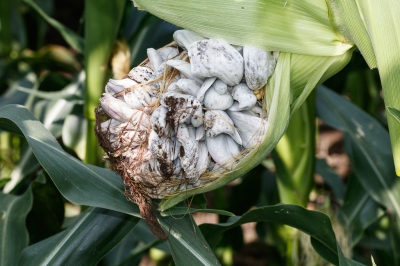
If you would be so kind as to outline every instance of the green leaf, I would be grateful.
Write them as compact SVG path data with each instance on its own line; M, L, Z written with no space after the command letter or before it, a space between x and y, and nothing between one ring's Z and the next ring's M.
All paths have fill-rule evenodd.
M91 208L85 212L71 225L64 231L47 239L26 248L22 253L19 265L95 265L130 232L139 220L138 218L125 214L109 210L98 208Z
M82 88L85 76L83 72L81 72L75 79L75 80L66 86L61 90L57 91L47 91L33 90L30 88L26 88L23 86L18 86L16 90L35 96L39 98L50 100L55 100L64 99L69 100L73 99L74 95L76 97L80 97L82 94L83 89Z
M301 54L324 56L331 56L343 54L353 46L348 42L333 29L329 17L329 11L325 1L297 1L287 2L278 0L260 1L253 0L249 1L232 1L218 0L198 1L184 0L180 1L170 0L159 1L149 0L135 0L135 3L149 12L165 20L181 27L189 29L208 37L224 39L230 43L241 45L254 46L271 51L280 51Z
M317 115L326 123L344 132L346 149L350 157L353 169L360 182L364 188L374 200L381 204L400 217L400 180L396 177L394 169L388 132L374 119L369 115L342 97L322 86L317 88Z
M66 118L62 128L62 139L65 146L75 151L78 157L83 161L85 157L86 147L87 123L88 125L87 121L82 114L69 114Z
M63 198L53 183L47 176L42 172L32 184L33 202L32 208L26 219L27 228L29 232L30 244L33 244L58 233L61 231L61 226L64 219L64 200ZM39 179L44 179L42 184Z
M329 7L330 13L330 17L333 25L337 31L342 33L346 39L351 40L360 50L368 64L370 68L376 67L377 61L367 28L365 27L363 15L359 12L358 1L348 1L328 0L327 3Z
M395 265L398 266L400 265L400 255L398 251L399 251L400 247L400 219L397 217L392 215L390 218L390 234L392 254L396 263Z
M364 232L369 226L375 222L384 215L384 211L381 208L369 195L361 185L356 176L352 175L348 178L347 187L342 208L340 209L339 216L343 222L351 231L352 242L351 245L354 246L359 242L362 237Z
M28 146L25 142L23 146L22 144L20 150L21 154L22 154L17 163L14 167L12 171L10 176L11 178L10 182L8 182L4 188L4 193L8 193L12 191L28 176L31 174L36 170L37 170L40 165L37 160L29 146Z
M26 89L30 91L35 85L36 81L36 77L32 72L28 72L28 73L21 78L21 79L10 84L10 86L2 96L0 99L0 106L4 106L10 104L24 104L27 98L27 94L20 91L21 88Z
M6 130L10 128L14 131L16 126L20 128L20 132L25 136L33 151L38 160L50 176L57 187L64 196L72 202L79 204L106 208L111 210L115 210L139 217L139 211L136 205L126 200L124 193L124 188L120 177L109 170L85 164L81 162L64 152L54 138L32 114L24 107L11 105L0 108L0 128ZM215 263L216 259L211 250L207 245L194 222L187 220L189 216L187 216L183 219L177 221L170 217L159 217L159 222L166 232L170 232L169 242L171 246L175 248L175 257L179 260L189 260L209 263L211 265ZM194 236L200 240L192 247L192 240Z
M365 24L368 31L377 60L377 64L382 83L383 91L385 99L385 105L399 109L400 105L398 87L400 80L400 63L399 65L400 56L397 52L400 47L400 39L398 35L398 30L396 26L400 21L398 14L400 13L400 6L398 1L387 1L382 5L373 1L367 0L360 5L360 10L362 15L365 19ZM388 115L388 122L397 175L400 175L400 148L399 144L400 130L400 124Z
M104 258L106 265L113 266L124 266L137 265L140 263L141 255L149 250L149 249L154 247L167 253L171 253L170 252L167 242L157 239L151 232L144 220L140 220L130 234Z
M19 2L12 0L5 0L0 2L0 19L1 23L0 48L0 56L8 57L12 51L18 52L25 48L26 44L26 32L21 13L19 11Z
M139 265L142 256L139 255L132 258L131 257L134 252L135 248L139 246L140 244L139 240L135 233L133 229L125 238L106 255L102 261L102 265L109 266L135 265ZM134 229L138 227L138 222ZM124 263L129 260L129 264Z
M314 243L318 243L318 247L316 251L325 259L337 265L339 264L340 248L337 244L330 220L326 215L320 212L310 211L296 205L284 204L279 204L274 206L268 206L255 209L249 211L242 216L231 217L226 223L218 224L204 224L200 226L202 232L209 243L213 246L216 244L221 234L230 229L245 223L254 222L275 222L291 226L300 230L309 235Z
M196 209L185 207L173 207L163 212L161 212L161 216L171 216L182 215L186 215L199 212L206 213L213 213L226 216L236 216L232 213L227 211L222 210L210 209Z
M311 238L311 243L315 251L319 254L325 259L329 262L336 265L338 264L338 258L337 254L336 254L329 249L320 242L313 238Z
M8 194L4 194L0 192L0 262L0 266L17 265L18 260L23 249L28 246L29 236L25 224L26 217L32 206L32 199L33 199L30 187L23 195L19 196Z
M45 20L60 33L68 44L73 48L80 53L83 53L84 49L84 43L83 39L71 30L59 22L48 16L36 3L31 0L23 0L24 4L25 3L33 9Z
M190 206L193 205L194 205L198 208L205 209L207 209L207 200L204 194L196 194L198 195L194 195L190 200Z
M217 259L190 214L186 216L180 219L175 219L171 217L164 217L161 225L166 232L169 232L168 244L176 266L197 265L220 265Z
M358 13L362 20L358 24L358 28L365 27L375 55L378 69L381 80L385 104L386 105L400 110L400 97L398 86L400 83L400 55L398 52L400 49L400 37L397 26L400 24L400 3L396 0L376 1L372 0L358 1L352 0L357 5L353 13ZM400 177L400 147L399 143L400 135L400 124L390 114L387 117L396 173ZM346 27L341 30L349 30ZM339 2L348 2L342 0ZM360 47L364 48L364 44Z
M119 211L139 217L139 211L137 206L126 200L124 193L124 187L121 178L112 171L85 164L63 151L61 147L54 138L36 118L23 106L8 105L4 107L0 108L0 129L16 132L17 128L25 137L39 162L50 176L62 195L73 203L105 208Z
M400 110L397 109L389 106L387 108L389 114L393 116L399 123L400 121Z
M71 99L80 93L84 75L79 75L75 80L60 91L56 92L46 92L30 89L23 87L19 84L14 85L13 87L17 87L17 90L22 90L27 92L30 96L32 103L36 96L42 96L47 95L43 98L50 100L41 100L36 102L33 108L36 116L40 118L44 125L56 138L60 138L63 125L62 124L66 117L71 111L75 103ZM39 164L37 161L30 148L22 146L21 157L11 174L11 182L8 183L4 189L5 192L10 192L16 186L29 174L38 168ZM32 74L29 74L26 81L33 79Z
M331 188L337 199L341 202L343 202L345 192L345 188L343 183L339 176L327 163L325 159L317 159L316 162L316 170L315 168L316 173L318 173Z

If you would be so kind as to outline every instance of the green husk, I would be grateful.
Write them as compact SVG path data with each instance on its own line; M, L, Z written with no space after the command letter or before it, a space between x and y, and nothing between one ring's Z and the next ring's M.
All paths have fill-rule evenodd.
M224 39L233 44L249 46L253 46L270 51L278 51L320 56L331 56L342 55L354 45L332 27L329 17L329 11L325 1L317 0L290 1L272 0L265 1L253 0L244 1L222 0L208 0L200 1L184 0L180 1L172 0L134 0L136 5L165 20L184 28L192 30L207 37Z
M379 1L367 0L360 1L358 0L332 0L328 2L332 8L332 16L335 27L344 35L356 44L371 67L377 67L380 75L386 107L400 109L400 95L399 91L400 77L400 31L398 27L400 24L400 2L396 0ZM393 116L388 114L388 124L396 170L396 174L400 177L400 123Z

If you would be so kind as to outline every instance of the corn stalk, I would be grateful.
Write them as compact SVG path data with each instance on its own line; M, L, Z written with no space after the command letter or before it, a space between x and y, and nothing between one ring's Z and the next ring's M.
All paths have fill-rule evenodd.
M85 162L96 165L100 162L101 156L97 143L97 139L94 134L95 120L94 110L97 106L100 97L106 82L110 76L109 61L113 46L117 35L125 4L125 0L113 1L99 1L87 0L85 3L85 57L86 82L85 107L84 114L88 121L87 140Z

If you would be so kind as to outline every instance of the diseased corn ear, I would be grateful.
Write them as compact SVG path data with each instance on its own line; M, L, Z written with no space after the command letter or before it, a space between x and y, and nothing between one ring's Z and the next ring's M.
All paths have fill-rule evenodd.
M216 39L205 39L187 30L179 30L173 36L178 39L179 50L175 43L158 51L151 48L147 49L149 58L140 65L129 71L126 78L119 80L109 80L97 111L97 125L96 132L100 144L107 154L106 158L121 176L127 188L127 197L139 205L143 217L152 227L154 233L158 235L161 231L152 214L151 197L160 199L170 196L185 195L198 188L205 187L222 177L220 185L225 185L224 174L230 174L231 180L241 174L237 169L244 173L259 163L266 154L260 156L258 148L262 144L269 129L269 110L263 109L262 92L258 87L264 85L274 69L279 52L259 51L268 56L260 57L250 55L246 57L246 68L242 52L247 48L233 46L225 41ZM248 154L259 156L251 164L237 167ZM177 51L174 58L169 58L168 53ZM271 138L270 143L277 142L279 136ZM255 90L249 89L249 83ZM262 82L253 84L254 80ZM247 74L251 79L246 79ZM273 129L270 134L275 134Z

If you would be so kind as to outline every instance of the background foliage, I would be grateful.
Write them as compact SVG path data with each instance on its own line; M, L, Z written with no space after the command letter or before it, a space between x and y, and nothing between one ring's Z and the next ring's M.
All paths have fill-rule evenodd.
M286 134L273 152L262 164L228 186L204 195L199 195L158 215L160 223L169 236L166 242L155 239L139 216L138 208L125 199L122 181L116 174L104 167L93 131L93 110L108 78L119 73L112 59L119 53L130 54L128 64L131 68L146 58L146 47L159 48L172 41L172 34L177 28L145 12L138 11L129 0L102 1L4 0L0 2L0 190L0 265L137 265L149 257L159 265L323 265L328 262L337 265L370 264L372 254L377 265L400 265L399 249L400 245L400 180L395 176L378 72L370 70L359 52L355 51L348 67L322 85L293 116ZM316 158L316 141L335 129L343 132L343 139L329 149L348 156L351 167L339 176L324 158ZM248 243L242 225L256 222L256 241ZM200 217L199 213L209 213L218 219L218 223L205 223L197 226L193 217ZM315 179L316 173L323 179Z

